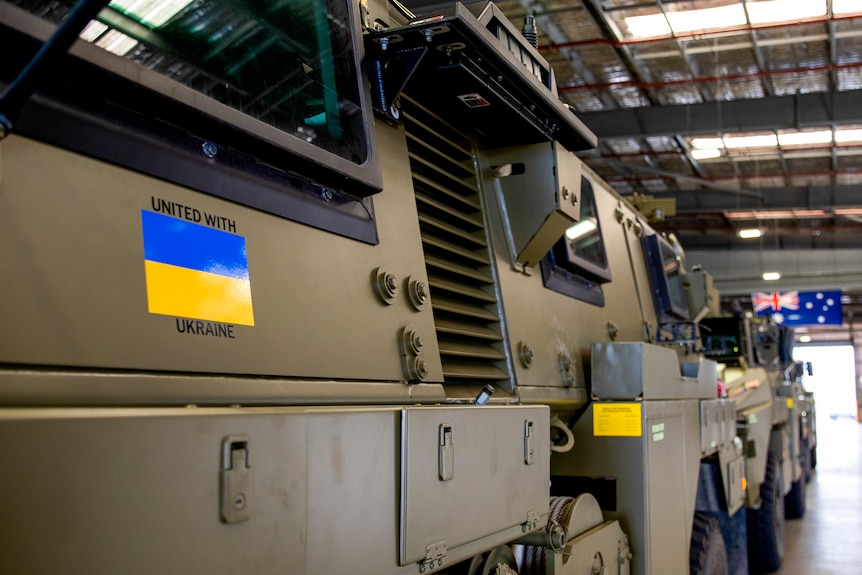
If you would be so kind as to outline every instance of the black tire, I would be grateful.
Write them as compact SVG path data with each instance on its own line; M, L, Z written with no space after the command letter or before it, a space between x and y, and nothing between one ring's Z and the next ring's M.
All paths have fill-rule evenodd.
M785 516L781 469L776 456L770 452L767 457L766 469L764 481L760 488L761 505L759 509L747 509L747 526L748 556L750 571L757 573L772 573L779 569L783 559L785 544Z
M728 575L729 571L726 547L718 521L714 518L695 513L690 548L690 575Z
M800 463L802 467L803 477L806 483L810 482L812 467L811 463L812 451L808 446L808 439L800 440Z
M785 497L785 519L798 519L804 516L806 508L806 482L803 475L803 477L792 483L791 489Z
M816 468L817 461L816 450L816 443L815 446L810 448L810 457L809 459L810 463L810 467L812 470Z

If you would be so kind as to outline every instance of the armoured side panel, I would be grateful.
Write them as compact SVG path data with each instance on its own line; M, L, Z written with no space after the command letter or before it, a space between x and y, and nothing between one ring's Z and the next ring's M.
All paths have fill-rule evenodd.
M490 208L492 240L500 276L500 287L516 374L519 387L585 388L589 362L591 344L595 342L609 342L614 338L623 341L644 341L647 337L647 324L654 327L656 320L650 296L648 280L638 235L643 228L636 213L584 166L583 173L592 183L612 280L602 285L605 302L603 306L584 302L546 288L539 267L525 269L517 265L507 245L506 218L517 219L518 213L506 212L493 177L485 179L485 196ZM523 361L522 351L527 347L534 352L529 362ZM562 369L566 357L574 361L571 370ZM526 181L525 193L539 193ZM482 166L484 174L490 174L490 166L486 164Z
M0 478L3 491L16 494L0 502L0 571L7 573L91 575L120 573L137 574L196 572L230 573L275 571L305 573L308 565L306 546L310 534L306 522L309 504L308 458L317 456L307 449L309 421L301 415L265 413L238 416L234 410L171 409L159 410L14 410L0 412L0 451L5 462ZM244 436L248 447L247 520L229 525L220 520L220 478L224 438ZM393 471L392 461L379 463Z
M521 534L523 528L532 530L547 523L548 503L548 476L550 463L548 410L544 407L488 407L477 409L441 408L406 408L403 413L401 503L401 536L400 559L402 564L423 562L431 545L445 550L447 565L460 547L484 539L499 545ZM478 513L464 511L478 506L483 510Z
M541 527L547 520L549 450L547 407L452 407L448 408L276 408L60 409L0 410L0 457L9 463L0 474L0 489L15 496L0 501L0 572L45 575L62 572L73 575L179 573L340 573L358 569L362 573L420 573L451 565ZM453 436L451 463L438 443L440 425L450 426ZM426 563L427 547L441 547L433 565Z
M621 405L617 402L593 402L574 426L575 448L569 453L553 455L552 466L553 483L564 489L573 484L589 484L599 477L606 496L599 499L607 518L619 520L624 532L629 534L633 556L631 572L637 575L662 575L668 573L686 573L689 541L696 494L699 462L699 403L695 400L655 401L624 405L642 405L639 418L623 422L628 427L623 431L612 423L610 428L596 427L596 410ZM607 423L604 412L600 417Z
M374 197L372 210L380 245L370 245L299 224L20 137L11 136L2 141L2 193L0 197L0 273L5 279L0 290L0 311L5 321L0 339L0 362L60 366L395 381L407 379L401 357L400 335L407 324L423 335L426 381L443 380L430 308L419 312L406 295L410 282L427 284L403 132L382 126L377 133L384 160L385 191ZM217 300L215 321L202 321L152 308L157 294L146 251L160 238L181 251L196 246L173 242L170 232L159 229L145 237L147 218L210 233L241 243L247 258L245 315L236 320ZM382 272L390 274L397 294L386 304L376 294L374 284ZM231 300L233 292L225 292L220 301Z

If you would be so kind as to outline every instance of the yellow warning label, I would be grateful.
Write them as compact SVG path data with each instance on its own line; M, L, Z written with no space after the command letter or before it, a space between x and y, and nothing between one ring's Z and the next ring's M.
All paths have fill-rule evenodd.
M593 432L594 436L642 437L641 408L641 403L594 403L594 411Z

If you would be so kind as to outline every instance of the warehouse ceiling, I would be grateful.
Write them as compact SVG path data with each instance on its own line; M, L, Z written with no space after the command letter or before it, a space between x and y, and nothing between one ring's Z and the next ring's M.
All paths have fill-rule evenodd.
M599 137L598 148L579 155L620 193L629 197L652 217L655 229L677 235L691 258L714 268L718 286L731 293L785 289L859 289L862 285L862 160L862 0L503 0L496 4L517 26L533 14L539 31L538 49L554 68L559 95ZM760 274L774 268L784 279L773 283L763 282ZM740 230L759 229L760 237L740 238Z

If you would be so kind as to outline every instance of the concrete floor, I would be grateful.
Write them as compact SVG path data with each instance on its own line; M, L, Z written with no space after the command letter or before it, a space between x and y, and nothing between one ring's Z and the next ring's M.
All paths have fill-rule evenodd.
M803 519L787 521L785 559L777 575L851 575L862 574L862 424L846 418L834 420L821 416L818 421L817 467L808 485L806 514Z

